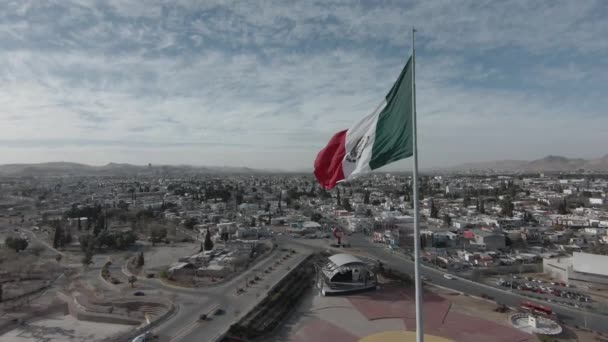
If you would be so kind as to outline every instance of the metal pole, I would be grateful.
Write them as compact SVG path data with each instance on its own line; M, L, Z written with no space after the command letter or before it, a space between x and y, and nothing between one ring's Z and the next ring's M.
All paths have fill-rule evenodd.
M415 292L416 300L415 304L416 312L416 342L423 342L424 338L423 319L423 312L422 308L423 300L420 269L420 247L419 214L418 187L418 161L417 140L416 107L415 78L415 34L416 30L412 27L412 114L413 160L413 191L414 213L414 244L415 266Z

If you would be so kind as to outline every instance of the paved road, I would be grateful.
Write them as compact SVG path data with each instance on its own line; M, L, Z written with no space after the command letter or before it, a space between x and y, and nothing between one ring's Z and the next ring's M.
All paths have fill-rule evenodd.
M483 284L474 282L459 278L452 280L444 278L445 272L422 265L421 270L422 275L431 283L473 296L480 296L484 294L493 298L497 302L513 307L519 307L522 301L534 301L527 297ZM367 237L360 235L354 235L347 238L352 247L364 250L367 255L384 263L385 267L389 267L408 274L414 275L414 263L409 257L395 254L383 246L370 242ZM570 325L576 325L601 332L608 333L608 316L549 303L542 301L542 305L551 307L560 320ZM327 245L321 247L319 240L294 239L288 237L283 237L284 242L290 239L290 243L302 245L314 246L318 249L326 249Z
M153 279L139 279L140 287L150 292L156 292L161 291L165 294L171 296L177 307L175 314L165 322L153 329L159 336L159 342L196 341L213 341L218 336L227 331L230 326L262 300L266 291L275 284L292 268L311 253L311 247L282 245L269 256L263 259L246 271L227 282L214 287L190 289L170 286ZM265 269L274 265L278 258L288 253L280 250L282 247L293 248L299 252L283 262L268 274L264 273ZM236 289L245 287L245 279L251 279L256 275L262 275L261 280L254 285L250 285L243 294L236 295ZM218 307L226 312L219 316L211 315L209 321L198 322L199 314L208 314L214 312Z
M262 300L267 289L273 286L292 268L311 253L312 249L308 246L282 244L269 255L260 260L246 271L226 282L214 287L198 288L187 288L169 285L157 279L148 279L144 277L138 277L135 289L124 288L120 292L127 292L142 291L147 294L161 295L170 298L176 305L176 309L172 316L153 330L159 337L158 342L197 341L211 341L226 331L241 316L249 311ZM85 277L94 283L115 291L119 289L103 281L100 276L100 270L108 260L108 255L95 255L90 266L85 271ZM110 269L111 275L126 283L130 274L122 264L123 257L114 255ZM63 254L41 239L32 231L24 228L19 228L24 231L34 240L38 241L45 247L59 254ZM198 321L200 314L213 312L218 308L225 310L225 315L213 316L209 321L203 322ZM262 279L254 285L250 285L243 294L236 296L236 289L245 287L246 279L250 280L256 275L260 275ZM278 259L287 254L282 248L294 249L298 252L278 266L274 265ZM275 269L267 274L263 271L273 265ZM184 233L190 235L196 239L195 234Z

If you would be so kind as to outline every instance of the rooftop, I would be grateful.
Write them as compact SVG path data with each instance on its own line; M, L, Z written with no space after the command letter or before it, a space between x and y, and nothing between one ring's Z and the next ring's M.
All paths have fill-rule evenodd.
M354 256L349 254L347 254L341 253L343 254L338 254L330 256L328 259L339 267L349 264L354 263L363 263L361 260Z

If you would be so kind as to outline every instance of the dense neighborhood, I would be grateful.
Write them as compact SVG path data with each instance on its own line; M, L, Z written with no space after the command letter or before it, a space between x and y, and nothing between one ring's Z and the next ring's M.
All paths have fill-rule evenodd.
M161 319L179 302L149 294L161 288L199 289L210 296L242 296L237 299L222 300L222 311L233 305L260 305L260 292L245 300L252 287L276 276L279 285L263 285L262 292L280 288L283 272L297 266L310 253L300 248L317 248L319 251L334 246L348 251L351 243L362 243L405 259L413 259L414 235L413 235L412 181L410 174L375 173L348 183L342 183L330 192L322 188L309 175L253 173L200 174L192 171L148 166L123 175L54 175L52 173L36 177L6 176L0 180L0 218L4 229L0 231L2 292L6 311L27 304L23 300L41 289L60 284L59 298L77 301L83 315L108 302L116 309L104 313L104 321L134 324L143 319ZM421 253L424 265L444 272L446 280L461 278L494 288L517 293L537 302L531 307L537 313L550 304L606 315L606 297L602 293L608 289L608 178L599 174L426 174L420 178ZM133 297L145 298L138 312L122 311L120 303ZM383 268L379 258L368 272L369 277ZM193 330L193 336L206 336L204 330ZM100 294L115 286L114 295ZM261 268L269 256L275 262ZM17 279L32 279L22 287ZM281 263L293 265L281 270Z

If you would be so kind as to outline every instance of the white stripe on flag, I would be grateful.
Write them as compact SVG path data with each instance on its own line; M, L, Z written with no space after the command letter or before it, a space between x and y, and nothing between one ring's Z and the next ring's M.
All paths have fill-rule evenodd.
M360 175L372 171L369 165L372 155L372 148L374 144L376 127L379 115L386 106L387 102L384 98L377 108L354 125L347 131L345 141L345 147L346 153L342 165L345 180L353 179Z

